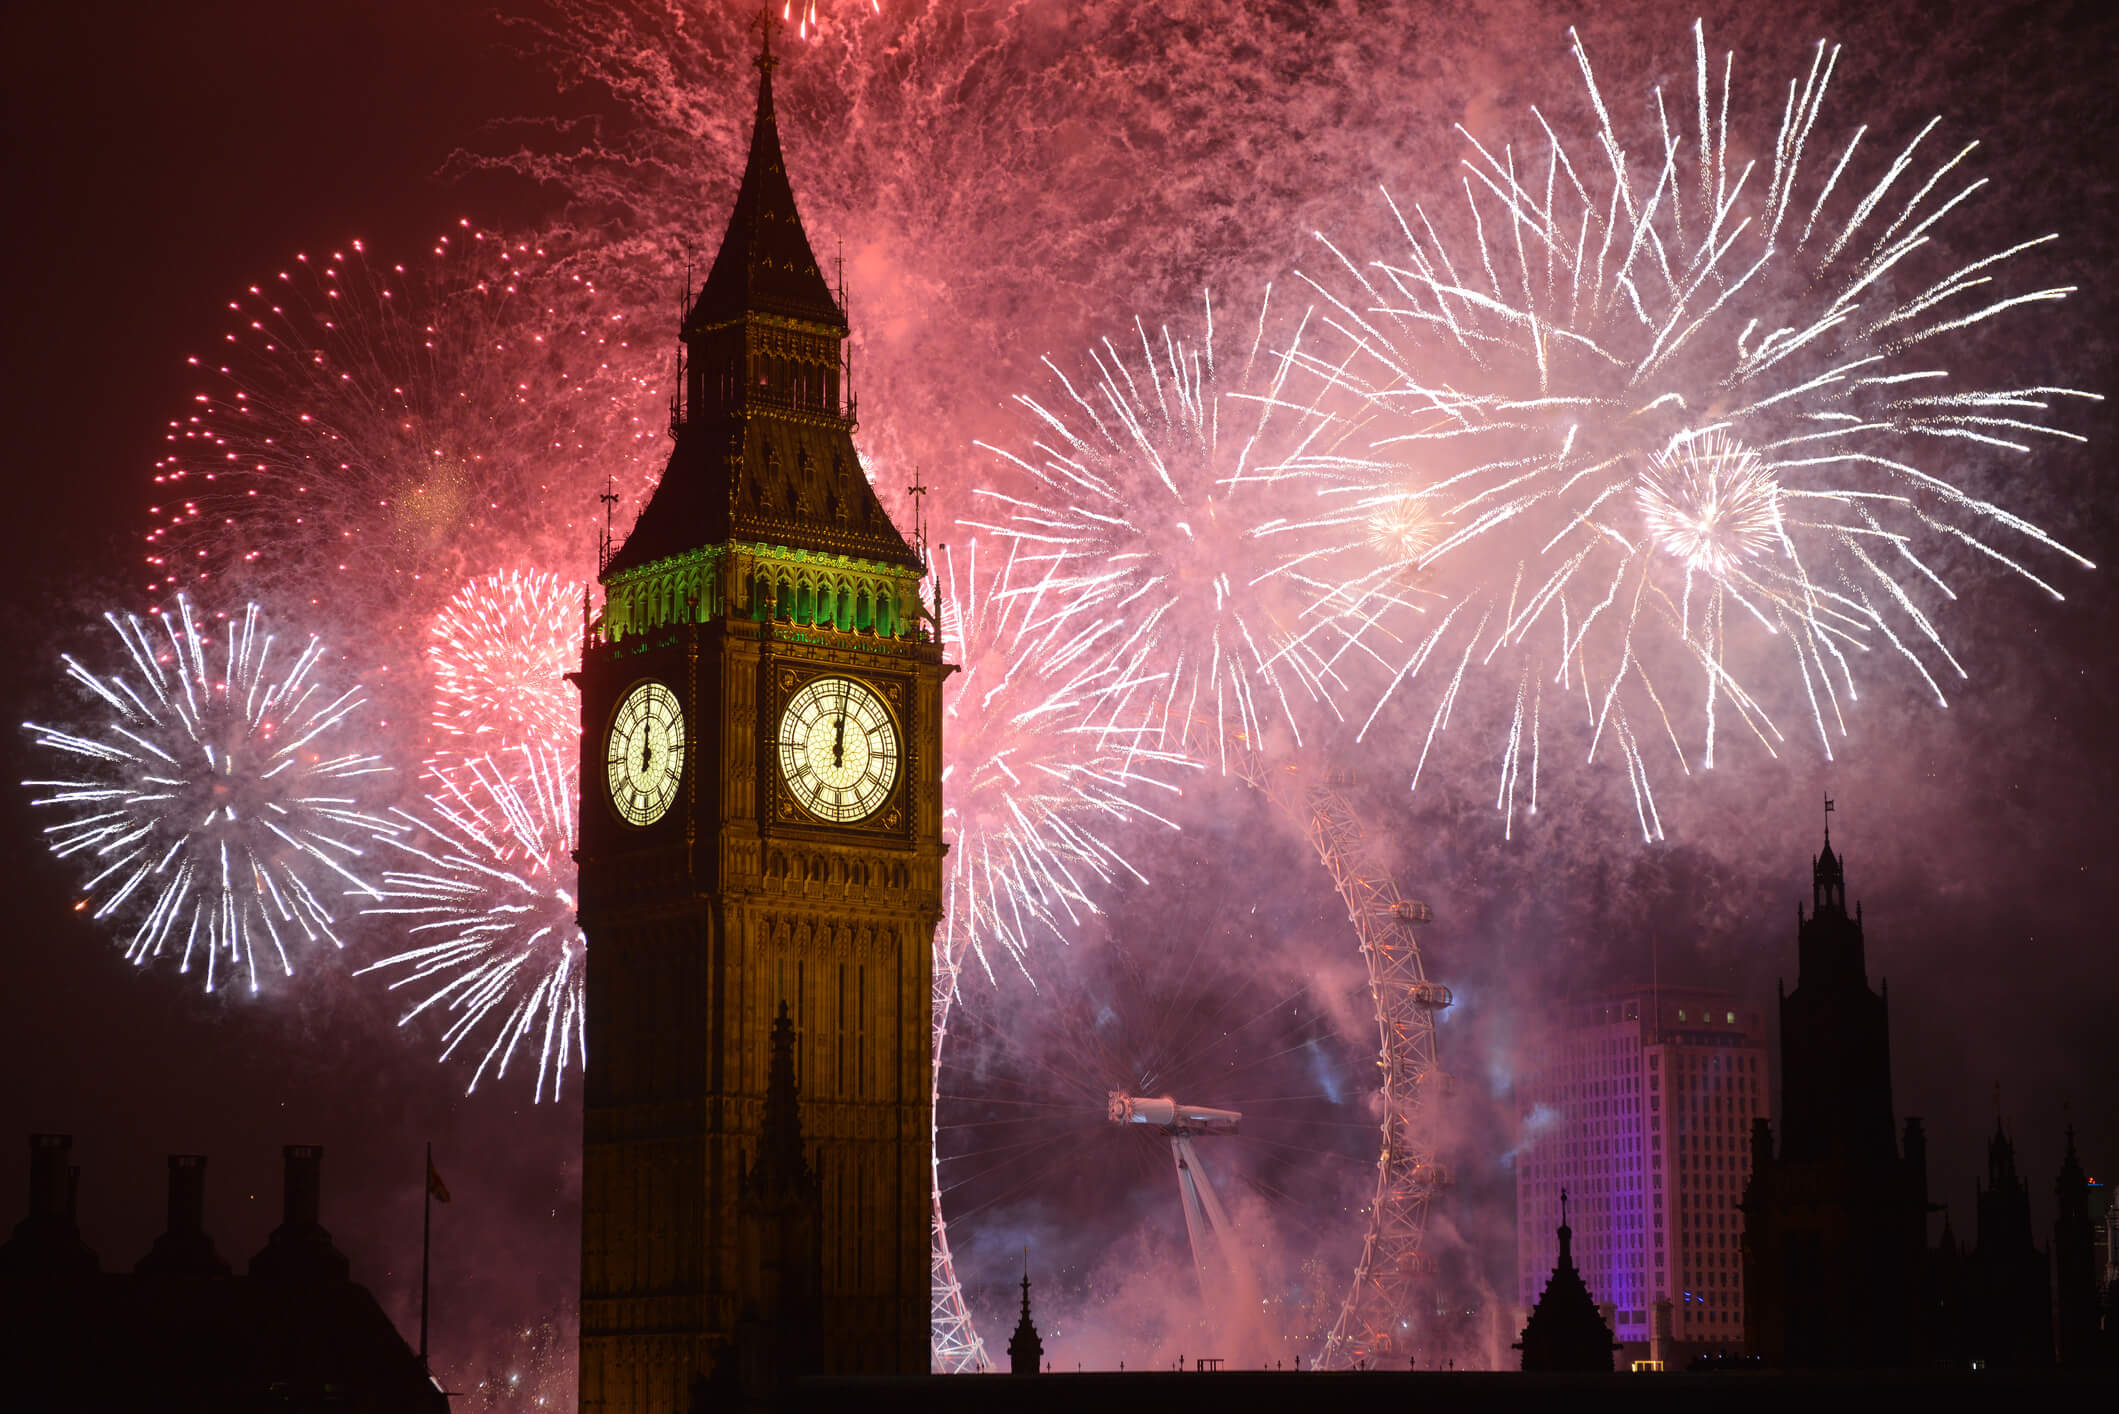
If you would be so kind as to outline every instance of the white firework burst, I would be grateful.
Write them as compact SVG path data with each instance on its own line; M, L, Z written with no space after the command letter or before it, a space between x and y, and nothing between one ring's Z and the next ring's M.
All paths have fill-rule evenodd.
M345 746L365 699L358 686L335 695L320 683L324 644L314 636L296 652L280 646L254 603L231 623L209 624L181 593L153 626L132 615L104 615L123 647L128 669L100 674L65 654L66 675L109 717L99 729L74 730L25 722L35 745L67 760L73 775L28 781L34 806L62 808L69 818L43 830L54 855L89 867L81 905L97 920L126 920L125 955L137 965L174 954L180 973L200 968L208 992L232 973L258 991L261 955L284 976L295 972L294 944L344 946L328 897L342 892L379 896L361 874L364 836L382 824L364 802L390 770L378 756Z
M1963 173L1977 144L1927 159L1937 120L1875 162L1858 127L1815 161L1837 48L1821 43L1749 162L1731 137L1731 59L1713 67L1696 24L1692 95L1674 107L1655 89L1643 131L1622 134L1578 40L1590 130L1575 140L1539 111L1530 150L1468 138L1460 203L1392 208L1404 247L1362 264L1331 248L1339 273L1313 280L1349 352L1305 363L1372 416L1365 456L1319 470L1337 504L1397 516L1411 503L1443 530L1418 552L1418 595L1407 595L1397 564L1376 564L1328 606L1394 667L1362 730L1406 684L1433 685L1415 784L1468 679L1495 673L1506 712L1496 804L1512 820L1522 784L1535 811L1544 709L1579 698L1592 762L1609 741L1628 771L1644 836L1661 835L1642 739L1665 738L1682 769L1713 767L1722 716L1775 755L1785 740L1776 712L1805 711L1828 756L1856 694L1855 662L1872 650L1904 661L1941 702L1940 674L1964 676L1934 618L1961 591L1951 554L2000 567L2059 597L2028 556L2090 562L1976 488L2032 464L2034 441L2082 441L2047 420L2058 402L2091 395L1954 368L1949 353L1965 332L2072 292L2023 280L2016 270L2050 235L1946 254L1947 219L1989 184Z
M361 968L356 975L385 974L392 990L414 988L421 996L400 1018L404 1026L432 1012L445 1019L440 1057L474 1056L466 1094L488 1076L503 1077L518 1055L535 1056L534 1101L559 1098L566 1068L587 1063L583 1005L586 941L575 915L576 776L551 747L515 747L429 772L435 787L418 811L395 809L381 845L399 862L381 874L380 897L362 912L398 921L411 945Z

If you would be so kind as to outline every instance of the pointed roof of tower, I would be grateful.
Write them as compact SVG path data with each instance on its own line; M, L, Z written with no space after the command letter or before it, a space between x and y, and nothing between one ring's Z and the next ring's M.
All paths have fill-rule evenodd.
M1843 863L1831 846L1828 821L1825 831L1821 853L1814 859L1814 880L1819 883L1844 883Z
M1995 1131L1988 1144L1989 1188L1997 1190L2016 1184L2017 1177L2013 1143L2007 1135L2002 1117L1997 1113Z
M845 316L822 275L800 219L783 160L774 111L772 76L778 61L770 51L771 22L761 25L761 51L755 62L760 74L753 133L745 173L719 253L685 322L685 330L735 319L749 312L773 314L845 331Z
M773 99L770 15L765 15L755 122L748 162L721 248L680 332L691 351L671 425L676 442L663 478L599 576L606 585L633 571L710 547L738 543L770 545L837 556L924 573L923 555L905 540L868 481L852 438L853 412L839 345L849 336L844 314L821 273L797 212L778 138Z
M1024 1273L1021 1283L1022 1295L1019 1322L1010 1339L1008 1350L1013 1374L1038 1374L1043 1353L1042 1341L1033 1323L1029 1297L1030 1281L1027 1274L1027 1249L1024 1251Z
M1522 1350L1522 1369L1531 1372L1611 1372L1613 1350L1619 1348L1573 1260L1571 1250L1572 1229L1567 1220L1567 1195L1561 1190L1561 1221L1557 1230L1559 1251L1555 1269L1532 1311L1515 1348Z
M2070 1122L2065 1128L2065 1151L2062 1165L2056 1180L2056 1194L2060 1197L2064 1214L2071 1199L2086 1193L2089 1178L2080 1161L2076 1145L2074 1126Z

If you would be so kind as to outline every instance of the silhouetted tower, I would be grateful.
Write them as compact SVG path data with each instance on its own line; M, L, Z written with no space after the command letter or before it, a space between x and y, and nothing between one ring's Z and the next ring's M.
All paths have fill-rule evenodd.
M1985 1185L1976 1188L1977 1242L1964 1268L1967 1284L1965 1338L1969 1348L1959 1354L1994 1368L2023 1368L2050 1365L2054 1354L2047 1254L2034 1243L2027 1180L2018 1175L2012 1143L1998 1118L1988 1149L1988 1173Z
M2055 1183L2056 1211L2053 1240L2056 1307L2056 1348L2061 1365L2073 1367L2097 1363L2100 1358L2100 1296L2094 1262L2094 1243L2089 1202L2090 1181L2078 1158L2072 1124L2067 1128L2064 1160Z
M1833 852L1828 831L1813 868L1813 906L1807 918L1798 907L1798 984L1793 994L1782 994L1781 1019L1783 1040L1801 1039L1783 1050L1781 1159L1791 1161L1837 1160L1871 1164L1894 1156L1888 1029L1888 983L1878 995L1867 984L1863 916L1858 902L1850 915L1846 900L1844 861Z
M1564 1189L1561 1195L1561 1221L1558 1227L1558 1261L1514 1348L1522 1351L1521 1367L1525 1372L1569 1373L1612 1372L1612 1352L1618 1348L1611 1329L1576 1268L1572 1255L1572 1230L1567 1221L1567 1197Z
M1029 1295L1030 1284L1026 1266L1021 1284L1022 1294L1019 1321L1009 1341L1010 1373L1014 1375L1032 1375L1040 1372L1043 1353L1042 1342L1032 1320Z
M1887 985L1880 995L1867 985L1862 909L1847 907L1844 861L1833 852L1827 827L1823 849L1814 862L1811 912L1798 908L1798 983L1781 997L1782 1129L1778 1155L1766 1120L1753 1125L1752 1177L1743 1197L1745 1336L1748 1353L1790 1368L1894 1368L1924 1363L1928 1353L1925 1139L1919 1119L1907 1119L1901 1145L1894 1137L1890 1082Z

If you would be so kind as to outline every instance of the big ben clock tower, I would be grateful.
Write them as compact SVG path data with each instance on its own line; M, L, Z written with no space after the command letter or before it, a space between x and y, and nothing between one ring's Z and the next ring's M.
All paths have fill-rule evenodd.
M580 1392L584 1411L682 1410L728 1352L738 1323L760 1321L759 1291L803 1293L823 1371L923 1373L928 1362L930 943L941 912L940 684L947 669L920 612L921 562L875 498L860 467L841 383L847 324L799 221L776 132L769 43L761 54L756 122L745 175L719 254L680 330L686 356L671 462L658 489L601 575L605 596L584 651L580 917L588 942ZM776 1018L790 1017L806 1198L816 1217L802 1231L812 1275L755 1272L758 1251L787 1252L743 1232L764 1133L790 1134L786 1114L766 1124ZM773 1104L794 1107L793 1089L780 1082Z

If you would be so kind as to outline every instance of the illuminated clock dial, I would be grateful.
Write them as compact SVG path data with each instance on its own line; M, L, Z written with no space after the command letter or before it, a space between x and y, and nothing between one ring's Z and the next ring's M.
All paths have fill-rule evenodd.
M647 682L636 686L623 700L613 718L606 749L607 776L613 807L622 819L639 827L653 823L666 813L675 799L683 768L684 738L682 711L674 694L661 683Z
M832 823L852 823L868 818L884 804L896 780L900 753L895 723L881 698L867 685L850 678L820 677L806 684L787 702L776 737L780 770L793 796L808 813Z

